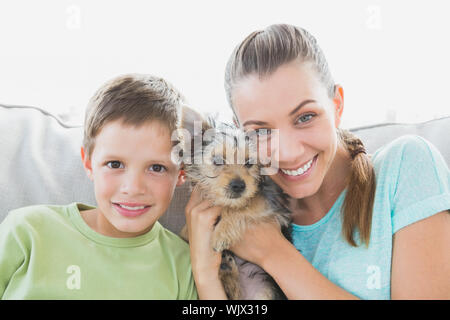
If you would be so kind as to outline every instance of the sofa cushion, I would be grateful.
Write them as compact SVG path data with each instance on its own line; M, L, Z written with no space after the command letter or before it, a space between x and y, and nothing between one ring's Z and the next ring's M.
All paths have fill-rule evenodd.
M87 177L82 166L80 152L83 131L81 126L71 126L66 124L53 115L39 108L29 107L0 105L0 182L0 223L10 210L25 206L37 204L66 204L77 201L91 205L96 205L92 182ZM373 152L379 147L392 140L404 134L415 134L420 135L435 144L442 153L447 162L450 163L450 150L449 137L450 117L440 119L418 124L388 124L358 128L352 130L364 141L369 152ZM172 202L167 212L159 221L166 227L174 232L178 233L185 222L184 207L189 197L189 190L187 184L176 188Z

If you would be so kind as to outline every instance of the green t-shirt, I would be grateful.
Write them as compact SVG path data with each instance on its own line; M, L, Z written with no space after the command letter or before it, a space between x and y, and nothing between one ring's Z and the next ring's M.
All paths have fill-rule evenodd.
M0 299L198 299L192 274L188 244L176 235L163 227L158 221L148 233L132 238L114 238L101 235L90 228L80 215L80 211L94 208L78 203L74 203L67 206L31 206L11 211L0 225Z

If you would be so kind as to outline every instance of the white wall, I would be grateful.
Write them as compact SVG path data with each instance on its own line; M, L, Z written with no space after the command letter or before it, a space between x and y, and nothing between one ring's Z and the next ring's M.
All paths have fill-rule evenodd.
M226 61L234 46L250 32L275 23L291 23L308 29L318 40L327 57L336 81L344 85L345 99L344 127L352 127L385 121L416 122L450 114L450 106L448 100L450 65L450 36L449 1L426 0L414 1L355 0L289 1L285 0L169 1L107 1L57 0L23 1L1 0L0 5L0 103L38 106L60 114L71 112L73 121L80 122L86 103L95 90L106 80L119 74L133 72L156 74L165 77L181 90L193 106L205 112L222 112L225 118L229 114L223 88L223 74Z

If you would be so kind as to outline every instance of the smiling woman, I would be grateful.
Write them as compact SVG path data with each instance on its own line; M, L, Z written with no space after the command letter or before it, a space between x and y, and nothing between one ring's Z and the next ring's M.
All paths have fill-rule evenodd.
M304 198L317 192L337 153L344 157L348 153L355 156L351 160L352 169L348 168L348 161L339 161L334 164L339 174L331 179L341 182L333 184L333 196L326 202L321 205L330 208L347 183L346 176L350 179L348 184L350 189L344 204L343 223L344 234L351 245L356 245L353 239L353 231L358 228L363 242L369 243L371 219L375 189L375 181L372 163L364 153L355 153L354 149L364 149L361 141L344 130L336 130L340 124L344 105L343 88L334 82L324 55L314 39L306 30L291 28L287 26L274 26L265 33L253 32L233 53L226 70L225 83L228 100L235 114L235 120L244 119L242 125L245 130L280 129L278 154L280 170L273 178L292 198ZM299 216L293 221L299 223L310 222L310 216ZM308 178L313 171L318 178ZM309 170L304 170L309 163Z
M270 178L290 196L289 205L293 219L293 244L283 238L275 225L259 223L246 233L242 241L231 249L237 255L262 267L274 278L289 299L341 299L450 298L450 268L447 263L450 259L450 217L447 211L450 207L450 171L436 148L427 141L417 136L406 136L399 138L378 150L372 155L367 155L361 139L340 128L344 105L344 88L334 82L323 54L314 37L304 29L289 25L274 25L252 33L239 44L231 55L226 69L225 86L229 103L234 112L235 122L245 130L256 130L267 133L263 138L268 140L276 129L279 133L278 149L271 150L279 159L279 171ZM210 251L195 252L191 251L198 292L201 298L219 297L220 288L213 276L215 256ZM215 217L218 208L209 208L202 201L196 205L191 203L186 217L197 221L199 215ZM196 230L206 240L212 235L213 225L204 225ZM410 244L423 237L429 239L418 246ZM211 270L207 275L199 274L195 269L207 269ZM444 266L436 270L435 265Z

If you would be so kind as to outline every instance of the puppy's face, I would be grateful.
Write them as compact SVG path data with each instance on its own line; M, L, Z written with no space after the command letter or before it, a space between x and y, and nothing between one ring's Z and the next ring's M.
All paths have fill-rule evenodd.
M193 159L192 163L186 165L186 175L192 182L200 187L204 196L209 199L216 205L237 208L244 207L248 202L258 191L258 187L260 180L260 168L256 160L256 149L254 144L248 139L246 139L242 132L237 129L220 130L214 129L210 129L208 134L203 134L203 142L198 150L194 150Z

